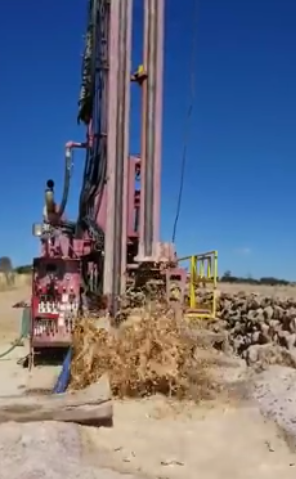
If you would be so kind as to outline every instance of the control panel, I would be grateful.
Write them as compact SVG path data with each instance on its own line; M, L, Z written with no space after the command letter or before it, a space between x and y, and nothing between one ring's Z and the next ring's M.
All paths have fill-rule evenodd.
M55 341L59 344L65 342L67 343L71 341L71 335L75 325L75 321L80 311L80 264L79 260L40 257L34 260L33 267L32 316L32 325L31 336L35 342L50 343L51 347Z

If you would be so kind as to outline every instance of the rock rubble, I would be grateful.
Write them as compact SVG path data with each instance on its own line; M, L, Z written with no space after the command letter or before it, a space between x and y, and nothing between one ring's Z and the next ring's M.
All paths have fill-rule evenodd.
M220 294L217 305L217 322L215 322L214 328L217 332L226 331L229 345L234 353L246 360L248 364L255 364L259 362L266 362L273 364L284 364L296 367L296 299L290 298L286 299L271 297L264 297L254 293L250 294L242 292L236 294L224 293Z

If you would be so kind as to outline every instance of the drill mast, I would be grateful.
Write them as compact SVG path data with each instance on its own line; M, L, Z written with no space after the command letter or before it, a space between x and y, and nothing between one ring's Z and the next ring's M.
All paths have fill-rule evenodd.
M67 142L65 149L65 169L64 188L61 204L57 205L54 198L54 181L48 180L46 190L42 224L34 224L33 235L40 237L42 248L41 256L33 260L32 314L31 329L31 365L37 350L58 347L67 348L71 345L73 328L78 314L107 309L113 316L118 312L119 298L130 286L138 287L150 279L158 279L166 292L168 301L189 308L194 317L215 317L215 293L217 278L217 255L215 251L182 259L190 262L190 274L188 279L185 269L178 266L181 260L177 260L174 245L159 242L160 204L164 31L164 0L142 0L144 13L143 62L133 74L131 65L133 0L89 0L87 29L82 69L82 83L79 101L78 120L86 129L85 140L81 142ZM72 151L76 148L85 150L85 164L76 222L67 220L64 216L69 190L72 162ZM131 81L138 84L142 94L141 143L140 156L129 153ZM196 288L201 285L211 285L213 292L209 304L200 306L196 297ZM189 279L189 289L185 285Z
M164 0L143 0L144 22L143 47L143 61L133 75L131 66L133 0L89 0L86 41L82 70L82 84L79 102L78 121L86 126L86 141L81 143L70 142L66 146L66 160L65 191L60 209L55 206L52 181L48 181L46 195L45 224L60 231L60 251L57 241L49 244L46 236L44 254L61 254L61 247L66 256L80 257L84 283L90 291L107 296L111 311L117 310L117 298L125 292L127 279L136 279L138 270L150 268L159 269L161 263L175 261L174 247L159 242L161 163L164 26ZM70 172L69 160L73 148L85 148L86 156L77 222L73 224L62 219L68 193ZM139 156L131 156L129 147L130 127L130 101L132 80L138 84L142 94L141 137L141 151ZM140 180L140 189L136 188L136 179Z

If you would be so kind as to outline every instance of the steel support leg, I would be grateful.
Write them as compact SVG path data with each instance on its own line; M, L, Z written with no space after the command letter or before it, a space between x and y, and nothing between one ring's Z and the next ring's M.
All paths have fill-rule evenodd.
M144 0L144 10L145 14L144 23L144 67L147 73L147 79L143 86L142 93L142 122L141 145L141 196L140 229L139 259L149 258L154 259L156 252L156 246L159 240L160 204L161 168L160 170L161 156L162 112L163 69L164 17L164 0Z

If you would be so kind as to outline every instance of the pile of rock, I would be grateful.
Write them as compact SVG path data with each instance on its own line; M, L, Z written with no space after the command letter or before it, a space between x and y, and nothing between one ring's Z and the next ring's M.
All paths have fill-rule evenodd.
M228 342L232 350L250 363L262 362L262 356L265 362L274 363L283 363L296 366L296 299L283 299L272 297L263 297L257 294L250 294L242 292L237 294L221 293L218 302L217 318L219 319L215 325L216 331L227 331Z

